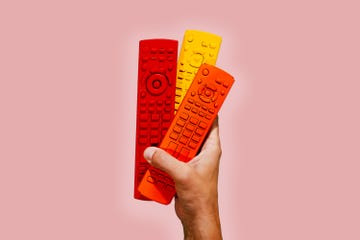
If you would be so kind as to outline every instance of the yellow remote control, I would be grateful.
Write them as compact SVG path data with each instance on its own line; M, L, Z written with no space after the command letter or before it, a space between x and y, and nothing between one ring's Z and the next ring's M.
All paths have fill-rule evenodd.
M211 33L195 30L187 30L185 33L182 44L182 47L179 56L177 71L176 87L175 106L175 113L176 113L199 68L204 63L215 65L222 40L220 36Z

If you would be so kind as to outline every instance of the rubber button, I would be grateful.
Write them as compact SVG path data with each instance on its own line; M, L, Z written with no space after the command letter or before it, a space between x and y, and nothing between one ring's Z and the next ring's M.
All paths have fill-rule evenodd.
M205 77L206 76L209 74L209 70L206 68L205 67L202 71L202 73Z

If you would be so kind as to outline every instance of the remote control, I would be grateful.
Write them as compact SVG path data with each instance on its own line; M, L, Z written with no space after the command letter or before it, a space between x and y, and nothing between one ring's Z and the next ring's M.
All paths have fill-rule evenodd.
M184 35L181 49L178 62L177 77L176 85L175 108L175 112L177 111L180 105L198 70L202 63L207 63L213 65L215 65L222 40L221 37L211 33L194 30L187 30Z
M178 45L178 41L169 39L148 39L139 41L138 85L137 108L135 164L134 185L134 198L141 200L148 200L146 197L142 196L138 190L138 186L149 166L150 166L144 158L143 153L146 147L159 145L174 117L174 104L176 80L177 53Z
M195 78L177 112L173 121L160 145L160 147L181 161L187 162L193 158L197 153L203 142L208 132L234 81L233 77L217 67L207 64L203 64L200 68ZM169 175L162 171L150 166L138 188L143 195L153 200L163 204L169 204L175 193L175 188L173 180Z

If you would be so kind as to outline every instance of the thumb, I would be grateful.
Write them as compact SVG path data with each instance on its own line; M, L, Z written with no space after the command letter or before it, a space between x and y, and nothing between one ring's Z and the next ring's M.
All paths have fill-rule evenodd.
M183 162L178 160L162 149L155 147L149 147L145 149L144 154L145 159L153 166L167 173L176 181L181 180L183 177L184 173L186 173L189 167L188 165L187 165Z

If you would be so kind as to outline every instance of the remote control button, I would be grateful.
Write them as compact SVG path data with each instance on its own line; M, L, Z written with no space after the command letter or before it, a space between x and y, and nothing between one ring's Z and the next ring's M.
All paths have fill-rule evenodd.
M183 112L183 113L180 114L180 118L185 119L183 120L187 120L189 116L188 114Z
M206 87L214 92L218 90L217 89L216 86L210 83L211 84L206 84Z
M197 145L197 143L193 141L190 141L188 145L190 148L195 149L196 149Z
M198 128L195 130L195 133L199 135L203 135L205 133L204 129Z
M144 91L142 91L140 95L142 97L140 98L145 98L146 96L146 92Z
M174 132L173 132L171 133L170 133L169 137L175 140L177 140L177 139L179 136L180 135Z
M202 71L202 73L205 77L206 76L209 74L209 70L206 68L205 67Z
M207 124L201 121L200 120L199 127L205 129L207 126Z
M160 62L164 62L165 60L165 56L160 56L159 59Z
M150 132L150 136L153 137L157 137L159 134L158 130L151 130Z
M185 137L190 138L192 133L192 131L187 130L186 128L183 133L183 137L184 135Z
M217 87L216 89L215 85L209 84L204 84L206 85L202 85L198 90L198 94L200 99L201 100L206 103L208 103L212 102L216 100L218 96Z
M143 121L147 121L148 119L148 114L140 114L140 120Z
M185 125L185 121L181 119L178 119L176 123L178 125L182 127ZM191 119L190 118L190 120L191 120Z
M141 65L143 66L141 68L144 73L147 69L148 67L148 65L149 64L145 63Z
M157 106L157 111L158 113L162 113L164 111L164 107L162 106Z
M205 115L205 118L208 120L212 120L212 119L211 115L207 115L209 114Z
M190 150L185 147L182 147L181 151L180 149L180 154L179 159L182 160L182 159L185 160L187 159L190 152Z
M204 60L204 56L198 53L193 55L192 55L190 59L190 66L197 68L199 68L203 62Z
M157 52L157 48L151 48L151 53L154 54Z
M196 108L192 108L191 111L192 112L195 114L199 113L198 112L198 109Z
M155 95L159 95L163 93L166 89L168 85L168 81L165 75L159 74L158 73L150 75L146 81L147 90L152 94Z
M195 125L198 125L196 124L200 121L199 120L193 117L191 117L190 120L191 123Z
M195 130L195 125L194 125L190 123L189 122L186 126L186 130L187 129L192 132L193 131Z
M144 46L143 49L143 51L145 54L149 52L150 50L148 46Z
M194 103L193 99L189 98L188 97L188 101L191 105L192 104Z
M180 126L176 125L175 126L173 129L174 132L179 133L181 132L182 128Z
M224 82L223 85L226 89L227 88L229 87L229 84L226 82Z
M215 111L213 108L209 108L208 112L209 110L209 113L213 114Z
M160 142L160 138L158 137L154 137L150 139L150 143L153 144L158 144Z
M152 121L156 121L160 120L160 115L158 114L153 114L152 113L151 118Z
M147 62L149 59L149 57L148 56L144 56L142 59L143 62Z
M163 180L158 180L157 183L157 187L161 189L165 189L165 182L161 181Z
M189 34L186 40L188 41L186 42L193 42L194 38L192 34Z
M172 142L170 142L168 146L168 150L169 149L176 151L178 145L176 143Z
M179 140L179 142L185 145L186 145L187 142L189 138L184 136L181 136Z
M139 128L142 129L147 129L148 127L148 126L147 122L140 122L139 124Z
M139 143L142 144L142 145L147 143L147 138L140 137L139 139Z
M154 106L150 106L149 108L149 112L152 113L155 111L155 107Z
M187 110L190 110L191 108L191 106L187 104L183 107Z
M210 103L211 101L212 100L208 98L203 96L204 95L199 95L199 97L202 101L206 103Z
M208 47L208 44L204 41L202 41L201 44L202 47Z
M159 53L162 54L165 52L165 48L161 47L160 49L159 47Z
M147 182L151 183L152 184L156 183L155 182L155 180L152 176L148 176L147 178Z
M165 191L169 192L173 192L175 190L174 186L172 186L169 184L167 184L165 190Z
M170 121L171 119L171 115L169 114L164 114L163 116L163 120L166 121Z
M172 122L162 122L162 127L167 129L168 128L170 127L171 123Z
M202 111L200 111L199 114L200 117L204 117L205 115L206 114Z
M140 135L141 136L145 136L146 137L148 132L145 130L140 130L139 136Z
M211 42L209 46L211 47L209 48L215 49L217 45L215 44L217 43Z
M170 54L174 53L174 49L173 48L169 48L168 47L167 52Z
M222 85L222 82L219 78L215 78L215 82L220 85Z
M160 128L160 122L156 121L158 122L150 122L150 128L152 129L156 129Z
M192 137L192 141L196 142L197 143L202 139L197 135L195 135Z
M171 107L165 107L165 112L171 112Z
M143 112L141 113L146 112L146 107L142 106L140 108L140 112Z

